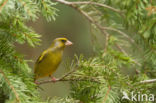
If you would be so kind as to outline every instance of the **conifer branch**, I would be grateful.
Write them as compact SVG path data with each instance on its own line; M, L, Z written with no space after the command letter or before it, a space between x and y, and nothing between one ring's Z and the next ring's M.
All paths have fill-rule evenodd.
M14 87L13 88L13 84L12 86L11 84L7 77L6 77L4 72L0 69L0 73L1 73L8 84L11 89L15 95L17 102L20 103L20 100L18 95Z
M54 6L57 3L62 3L62 4L72 8L87 20L90 25L92 25L91 29L94 31L90 32L96 34L99 36L93 36L91 37L98 42L102 43L99 38L103 36L97 34L102 34L104 35L104 52L105 56L102 56L101 51L97 51L97 55L88 59L77 58L80 63L80 66L71 65L71 70L55 80L57 81L51 80L40 81L39 85L49 83L62 82L66 81L72 84L71 93L71 99L61 98L60 99L54 98L55 103L60 103L65 102L76 103L74 99L81 100L77 102L100 102L103 103L110 102L114 102L118 101L121 96L121 93L117 93L122 89L128 92L138 90L141 94L142 89L140 85L144 86L146 91L152 91L149 89L155 86L151 83L156 83L156 79L152 79L151 77L155 78L154 77L155 70L153 69L155 65L155 54L156 52L154 46L155 41L154 34L155 25L154 18L153 14L144 13L145 10L153 10L150 8L146 8L147 4L153 5L153 2L147 1L148 2L140 1L139 5L136 1L132 1L125 4L121 2L111 2L107 5L101 0L87 0L85 1L81 0L79 1L65 0L45 0L34 1L26 0L15 0L11 1L7 0L1 0L0 7L0 25L1 33L0 38L3 40L0 40L0 54L1 58L0 63L4 68L0 72L3 81L5 85L1 85L2 93L0 90L0 103L1 99L12 103L12 99L7 99L9 98L13 98L15 103L19 103L23 101L28 103L32 102L34 103L38 103L42 101L39 96L37 90L32 82L32 77L29 76L30 69L26 61L23 57L17 54L14 45L15 42L22 43L26 42L32 46L34 46L34 44L38 44L38 38L39 36L35 33L26 25L26 21L35 20L39 17L38 13L40 13L49 21L55 18L56 14L56 10ZM140 77L141 78L144 78L143 72L136 71L138 78L130 78L131 75L124 76L128 73L123 73L120 71L123 66L125 67L123 68L130 67L132 63L137 65L132 66L138 70L143 70L152 71L147 75L150 80L144 80L140 81ZM113 34L118 34L116 37L119 35L119 39L123 44L122 40L126 41L127 40L130 44L129 48L125 48L117 42L114 41L114 37L109 40L109 38ZM139 50L137 56L131 58L131 56L128 51L133 49ZM116 48L110 49L107 50L107 47L111 46L116 42L115 46L122 52L115 51ZM119 25L123 28L128 28L129 31L125 31L117 27L109 26L110 25ZM23 74L27 75L22 75L16 72L21 67ZM7 72L5 67L13 67L13 70L8 68ZM135 31L137 35L134 36L129 34L133 33ZM6 93L8 98L3 98ZM116 8L112 5L118 5L118 8ZM82 68L80 71L75 71L80 68ZM107 87L109 83L113 84ZM119 85L123 85L121 89ZM96 43L95 45L94 45L96 50ZM111 53L105 53L106 51ZM143 62L146 65L142 65ZM19 83L23 83L20 86ZM52 3L55 1L56 3ZM137 6L134 4L138 4ZM138 59L142 57L142 59ZM46 103L51 101L47 101ZM118 55L111 55L116 54Z
M19 0L19 2L23 5L24 9L27 13L29 16L29 10L26 10L25 7L26 3L22 3L22 0Z
M103 103L105 103L107 99L109 93L110 93L111 88L112 87L108 86L108 89L104 98L104 99Z
M66 78L67 77L71 75L71 74L75 72L78 68L76 68L72 70L61 77L55 80L56 81L51 80L47 80L36 83L39 85L49 83L54 83L64 81L70 81L68 82L75 81L88 81L97 83L101 84L105 84L101 82L98 80L98 79L93 77L88 79L88 77L84 78L72 78L74 77Z
M5 0L1 6L0 7L0 13L2 9L4 6L5 6L8 1L9 0Z

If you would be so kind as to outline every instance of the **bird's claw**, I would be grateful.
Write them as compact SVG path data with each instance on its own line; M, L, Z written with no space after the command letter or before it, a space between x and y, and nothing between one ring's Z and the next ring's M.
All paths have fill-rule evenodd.
M54 77L51 78L52 82L56 82L58 80Z
M39 82L35 81L35 84L39 84Z

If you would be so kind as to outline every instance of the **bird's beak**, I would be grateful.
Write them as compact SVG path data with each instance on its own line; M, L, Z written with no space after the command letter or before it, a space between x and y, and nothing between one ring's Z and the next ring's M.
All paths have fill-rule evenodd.
M65 44L67 46L69 46L73 44L71 41L67 40Z

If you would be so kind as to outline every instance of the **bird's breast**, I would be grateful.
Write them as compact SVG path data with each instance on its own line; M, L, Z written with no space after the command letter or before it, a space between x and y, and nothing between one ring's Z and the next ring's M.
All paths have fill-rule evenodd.
M62 59L62 53L60 52L56 53L50 53L49 55L49 59L48 62L49 60L49 65L58 66L60 63Z

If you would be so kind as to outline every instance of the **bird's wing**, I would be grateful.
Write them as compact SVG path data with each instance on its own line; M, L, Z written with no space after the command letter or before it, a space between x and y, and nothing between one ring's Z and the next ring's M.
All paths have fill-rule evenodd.
M37 60L36 63L41 63L47 55L47 51L44 51L44 53L43 51Z
M37 71L36 67L37 65L38 64L42 62L46 57L47 55L47 51L43 51L45 52L42 52L40 56L38 58L35 64L34 71L35 74Z

